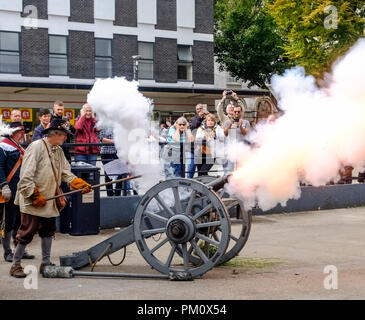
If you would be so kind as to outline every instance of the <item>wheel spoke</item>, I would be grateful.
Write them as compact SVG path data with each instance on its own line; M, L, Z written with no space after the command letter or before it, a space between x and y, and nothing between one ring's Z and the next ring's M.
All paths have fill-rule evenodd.
M205 263L207 263L209 260L202 250L201 249L197 244L194 239L190 241L190 242L192 246L192 248L194 248L197 253L201 258L204 262Z
M216 233L216 232L213 233L213 237L216 241L220 241L220 240L217 234Z
M193 250L194 249L192 245L191 245L188 251L189 255L191 255Z
M203 201L207 199L209 198L205 195L201 195L199 192L197 199L201 200L199 201Z
M196 228L204 228L208 227L219 226L221 225L221 221L211 221L213 222L209 222L196 224Z
M185 214L188 215L189 215L190 211L191 213L192 207L196 196L196 192L195 190L191 193L190 197L186 210Z
M236 242L237 242L239 241L240 240L232 235L230 235L230 238Z
M168 219L157 214L152 212L147 212L146 210L146 216L156 219L162 222L167 223Z
M182 244L182 249L184 264L184 271L188 272L189 266L188 267L189 258L187 250L187 244L185 243Z
M166 238L162 241L152 249L150 250L151 252L152 253L159 249L160 248L166 243L170 240L167 238Z
M200 233L196 233L196 237L209 243L217 247L219 246L219 242L216 241Z
M149 236L159 233L165 232L165 227L161 228L160 228L145 230L141 231L141 234L144 236Z
M196 214L193 216L193 220L195 220L201 216L205 214L212 208L213 208L213 204L211 202L209 205L204 208Z
M169 254L168 258L165 265L168 267L170 267L170 265L172 261L176 248L176 244L175 243L171 243L170 241L170 243L172 247Z
M168 208L168 205L163 201L161 197L157 194L155 197L158 202L169 215L171 216L175 215L175 214L169 206Z
M180 195L179 192L178 187L173 187L172 189L173 191L175 202L176 213L178 214L182 214L183 213L180 199Z
M235 201L226 206L227 210L228 210L238 205L238 201Z

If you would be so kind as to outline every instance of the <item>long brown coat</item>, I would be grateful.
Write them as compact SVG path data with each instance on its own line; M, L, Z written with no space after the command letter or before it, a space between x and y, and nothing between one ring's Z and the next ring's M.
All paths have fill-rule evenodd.
M25 152L21 168L15 203L20 205L20 212L42 217L54 217L59 216L55 200L48 201L44 207L40 208L34 207L33 205L25 206L25 204L33 203L31 197L34 191L34 187L37 186L41 194L46 198L54 196L56 189L56 183L51 164L46 148L42 140L46 141L56 173L58 186L63 181L69 184L77 177L70 171L71 169L70 165L64 155L62 148L59 146L52 146L46 138L45 138L32 142L28 147Z

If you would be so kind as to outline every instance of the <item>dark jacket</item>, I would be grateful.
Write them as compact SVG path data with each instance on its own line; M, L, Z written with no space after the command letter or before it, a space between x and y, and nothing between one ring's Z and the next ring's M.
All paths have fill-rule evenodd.
M19 181L20 171L21 165L17 170L13 176L9 183L6 180L8 176L18 160L20 156L21 152L16 148L5 143L0 141L0 190L7 183L12 193L11 201L13 201L17 190L17 185Z
M193 132L194 130L198 129L201 125L204 119L205 118L200 118L200 116L199 115L195 115L195 116L191 118L189 122L190 128L190 129L194 136L196 132Z
M71 155L68 147L66 147L62 145L63 146L61 146L64 152L64 154L66 158L70 163L71 161ZM55 116L52 114L51 118L51 122L53 118L59 119L63 119L67 121L69 121L68 118L67 118L60 116ZM73 136L68 134L65 142L70 144L73 137ZM75 130L74 126L70 125L70 130L73 135L75 135L76 130Z
M205 118L201 118L197 113L195 116L190 119L189 123L190 129L194 138L195 138L197 130L201 125ZM194 142L191 142L191 153L194 153Z
M37 126L34 130L32 138L32 141L35 141L40 139L44 137L44 134L42 133L44 129L44 128L41 123L40 125Z

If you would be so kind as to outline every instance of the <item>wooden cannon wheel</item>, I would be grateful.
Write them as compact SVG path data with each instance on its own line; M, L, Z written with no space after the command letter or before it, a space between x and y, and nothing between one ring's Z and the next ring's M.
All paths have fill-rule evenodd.
M133 225L136 244L141 254L152 268L164 274L177 273L184 273L189 274L193 277L201 276L215 266L225 254L230 238L230 222L226 208L217 194L202 183L196 180L179 178L161 182L147 191L140 201L137 207ZM201 248L200 243L209 244L210 248L214 248L214 254L207 253ZM200 261L196 265L192 262L192 256Z
M243 204L240 200L232 198L221 189L217 193L221 198L222 201L225 205L227 210L231 215L229 214L230 223L232 224L231 229L230 238L230 242L228 247L224 255L220 259L217 264L218 265L222 264L230 260L239 254L245 245L248 239L250 232L251 227L252 219L251 211L245 210ZM209 183L217 179L217 177L211 176L201 176L194 179L205 184ZM191 258L191 262L195 264L202 263L199 257L194 254ZM214 232L211 236L215 237ZM236 226L240 226L237 228Z

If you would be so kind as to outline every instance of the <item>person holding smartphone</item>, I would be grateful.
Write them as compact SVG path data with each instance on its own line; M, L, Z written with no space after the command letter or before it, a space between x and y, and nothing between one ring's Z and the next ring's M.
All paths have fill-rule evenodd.
M242 118L243 114L243 111L241 106L235 106L233 110L234 116L234 117L228 120L224 123L224 132L225 136L229 138L231 141L240 142L244 142L245 138L245 136L248 132L250 128L250 124L249 121ZM236 130L234 131L229 131L231 130Z
M67 138L66 143L70 143L73 139L76 132L76 131L75 127L71 125L69 119L63 116L64 112L64 105L62 101L55 101L53 107L53 113L51 116L51 121L55 118L61 120L65 120L67 124L70 129L70 134L67 135ZM62 146L66 159L71 163L72 157L71 159L71 154L68 147Z
M249 121L243 118L243 112L242 107L239 105L234 107L233 111L234 115L233 118L226 120L223 125L224 130L224 134L226 137L226 144L239 143L245 143L245 138L248 133L250 129L250 125ZM233 171L236 164L227 159L223 166L225 175Z
M224 90L222 94L222 98L216 108L217 113L219 121L223 124L234 116L233 112L233 108L237 105L241 106L242 110L243 110L247 109L247 105L244 99L239 98L236 92L228 89ZM226 108L224 113L224 108L226 104Z

